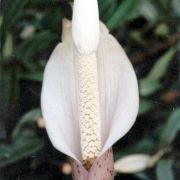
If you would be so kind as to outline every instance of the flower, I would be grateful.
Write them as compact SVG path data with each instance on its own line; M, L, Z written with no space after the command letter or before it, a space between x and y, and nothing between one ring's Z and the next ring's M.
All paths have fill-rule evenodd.
M52 54L45 69L42 90L41 101L42 111L47 131L51 141L55 148L74 159L73 164L74 177L77 179L104 179L113 179L113 159L111 147L114 143L125 135L132 126L137 116L139 101L137 80L131 64L123 49L112 35L110 35L106 26L101 22L99 22L97 0L74 0L73 17L72 23L66 19L63 20L63 25L62 42L57 45Z

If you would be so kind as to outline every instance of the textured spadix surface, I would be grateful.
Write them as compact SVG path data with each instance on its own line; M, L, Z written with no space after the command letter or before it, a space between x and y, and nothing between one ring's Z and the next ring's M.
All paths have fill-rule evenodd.
M78 55L78 73L79 91L79 110L80 108L79 115L80 134L81 142L81 150L83 163L86 168L89 169L93 163L96 158L98 157L101 150L101 139L100 126L101 128L100 119L99 100L98 87L97 66L97 62L96 55L94 52L92 55L84 56L83 57Z
M42 99L41 97L42 110L45 121L48 134L54 146L60 151L70 156L77 161L81 161L80 132L78 101L78 75L76 72L77 68L75 59L73 55L73 49L71 35L71 23L65 20L63 26L63 34L62 36L63 42L57 45L52 54L45 70L42 91ZM100 29L100 38L98 48L96 52L97 62L98 86L101 128L101 136L102 148L100 155L107 151L115 142L127 133L135 121L138 110L138 104L139 104L137 80L133 69L124 51L117 41L109 34L107 28L101 22Z

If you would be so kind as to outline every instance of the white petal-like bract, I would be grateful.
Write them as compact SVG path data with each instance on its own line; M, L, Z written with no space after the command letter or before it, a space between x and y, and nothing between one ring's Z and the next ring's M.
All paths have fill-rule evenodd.
M101 154L111 147L115 142L127 133L134 123L138 112L139 102L138 86L136 76L132 66L127 56L122 48L114 37L105 31L104 33L101 33L100 41L97 54L98 65L99 85L99 94L101 114L101 121L102 128L101 126L102 139L104 146Z
M107 150L119 139L126 134L133 124L136 118L138 110L139 101L137 80L133 69L124 51L117 41L108 32L108 30L104 24L100 23L100 40L96 54L97 58L98 83L99 91L101 126L101 135L103 148L101 154ZM41 100L42 110L45 121L48 134L54 146L60 151L72 157L81 161L80 135L79 124L78 101L78 97L77 88L78 84L77 80L76 67L74 60L71 33L67 28L71 28L69 25L64 31L68 30L69 36L67 33L63 33L63 42L56 47L51 56L45 70L43 84Z
M42 111L45 121L46 128L51 141L56 149L74 158L78 157L79 160L80 156L80 152L78 148L80 147L79 127L79 123L78 116L76 90L74 66L72 47L71 40L72 42L71 33L71 22L65 19L63 21L63 31L62 35L63 43L58 44L54 50L47 64L45 69L42 90L41 99L41 103Z
M145 169L150 167L151 165L151 156L144 154L131 154L133 155L129 155L124 157L120 159L115 162L114 167L115 171L121 173L135 173L145 170Z

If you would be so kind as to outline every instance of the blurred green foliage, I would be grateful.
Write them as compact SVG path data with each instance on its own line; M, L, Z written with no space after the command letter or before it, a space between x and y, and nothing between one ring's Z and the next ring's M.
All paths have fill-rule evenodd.
M179 85L179 56L180 18L180 0L99 0L100 18L108 27L110 31L119 41L125 49L132 62L139 80L140 99L140 105L139 114L135 125L129 133L120 141L114 146L115 156L115 160L125 155L137 153L153 154L164 148L171 148L170 152L164 155L153 168L131 175L117 175L116 179L149 179L168 180L179 179L180 175L178 171L180 168L179 149L180 145L178 141L180 126L180 108L178 103L180 98ZM62 18L71 18L72 11L68 1L58 0L1 0L0 23L0 34L1 46L0 73L1 77L0 82L0 105L2 116L1 124L5 126L7 137L0 146L0 166L1 170L0 179L10 180L19 179L32 179L44 180L66 178L71 178L62 174L59 169L62 163L66 161L66 157L52 148L45 131L38 122L41 116L40 110L35 108L39 107L40 90L43 73L47 60L56 44L61 41L61 26ZM26 163L25 167L20 163Z

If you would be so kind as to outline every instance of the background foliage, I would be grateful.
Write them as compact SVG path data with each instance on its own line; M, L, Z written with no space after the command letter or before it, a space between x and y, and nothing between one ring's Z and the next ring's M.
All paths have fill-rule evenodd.
M59 0L1 0L0 23L1 54L0 67L0 72L1 76L0 83L0 107L1 111L0 126L0 179L5 180L32 180L71 179L71 176L63 170L64 164L69 162L69 159L64 155L56 151L52 146L45 131L43 121L39 107L40 95L43 71L48 58L56 44L60 41L61 31L61 23L63 17L71 19L72 11L67 1ZM178 102L180 98L179 85L180 78L179 71L180 66L179 61L180 56L179 51L180 45L178 41L180 26L180 0L99 0L100 18L108 27L110 31L119 41L125 49L135 69L139 81L140 95L141 100L138 118L135 124L130 132L114 146L115 159L137 153L141 153L149 155L156 154L158 151L168 149L163 156L158 159L154 166L143 171L132 174L122 174L117 173L116 179L171 180L180 178L180 157L179 150L180 144L178 141L180 126L180 108Z

